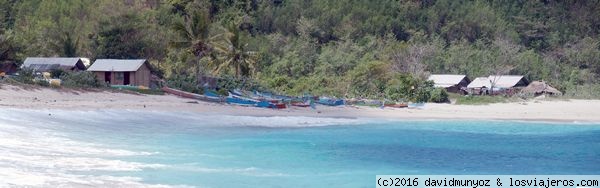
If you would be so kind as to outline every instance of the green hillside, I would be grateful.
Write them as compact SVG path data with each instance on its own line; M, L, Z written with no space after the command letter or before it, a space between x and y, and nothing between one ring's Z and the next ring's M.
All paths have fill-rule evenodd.
M14 61L20 63L27 56L79 56L93 58L148 58L156 69L156 73L173 82L189 82L193 86L197 74L243 79L243 83L254 83L267 89L288 94L301 94L307 92L315 94L355 97L378 97L384 95L396 99L408 97L407 90L417 90L427 75L433 73L467 74L471 78L493 74L524 74L529 80L544 80L571 97L595 97L600 95L600 1L504 0L459 1L411 0L255 0L244 1L222 0L25 0L0 0L0 61Z

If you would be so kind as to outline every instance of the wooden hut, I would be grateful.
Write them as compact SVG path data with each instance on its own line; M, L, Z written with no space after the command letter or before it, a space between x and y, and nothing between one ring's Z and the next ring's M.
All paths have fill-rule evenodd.
M492 87L502 89L517 88L521 88L525 87L529 85L529 81L523 76L519 75L492 75L488 77L491 83L492 83Z
M491 83L489 77L476 77L467 87L467 89L470 94L481 95L485 95L490 94L489 91L489 90L491 87Z
M489 94L501 94L512 95L516 93L521 89L527 86L529 82L524 76L516 75L493 75L486 77L479 77L473 80L467 87L469 93L474 94L484 95Z
M97 59L87 70L93 72L100 81L108 83L112 85L124 85L141 86L150 87L151 80L152 78L151 74L151 70L146 59L135 59L131 60L119 59Z
M545 82L543 81L533 81L526 87L521 90L521 93L529 95L537 96L542 95L562 95L562 92L552 87Z
M31 69L35 72L49 72L56 69L60 69L64 71L82 71L86 69L83 58L77 58L79 57L74 58L56 57L29 57L25 59L25 60L21 68L26 68Z
M466 88L470 82L470 79L465 75L442 74L441 74L433 74L429 76L428 80L430 80L434 82L434 87L443 88L444 88L449 92L457 93L466 94Z

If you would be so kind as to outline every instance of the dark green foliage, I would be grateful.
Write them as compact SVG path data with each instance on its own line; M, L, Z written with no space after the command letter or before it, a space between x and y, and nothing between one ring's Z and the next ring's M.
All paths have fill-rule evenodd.
M350 90L361 97L380 98L383 94L387 86L388 82L390 78L389 73L390 66L383 62L374 61L368 63L360 64L348 74L351 80L350 85Z
M189 92L196 93L200 93L202 92L202 88L197 84L197 78L193 75L184 75L176 74L166 79L166 82L167 86L173 88Z
M258 85L251 80L247 78L238 78L234 76L229 75L225 75L219 79L217 88L221 89L228 90L238 89L251 90L257 89Z
M61 85L65 87L76 88L95 88L104 86L104 83L100 83L97 79L94 73L85 71L80 71L82 72L64 72L60 77L61 81Z
M436 89L431 90L430 95L429 102L433 102L440 103L449 102L448 95L448 94L445 89L438 88L434 88Z
M0 29L0 62L11 61L15 61L16 59L16 54L19 49L14 38L14 34L11 32L5 32Z
M45 87L49 87L50 85L48 81L47 80L39 79L35 79L33 82L33 84Z
M57 78L57 79L68 73L61 69L53 69L55 70L51 70L50 73L52 78Z
M127 14L116 17L110 18L108 20L100 22L100 30L95 40L97 47L97 53L96 58L130 59L145 58L143 52L144 48L148 47L148 44L146 44L142 26L140 24L140 19L134 14Z
M61 54L65 57L76 57L77 55L77 53L78 39L73 39L72 35L68 33L65 35L64 41L62 41L63 50L63 54Z
M427 75L433 73L466 74L471 78L493 74L521 74L532 80L543 80L564 92L565 96L598 95L584 89L600 84L600 3L596 1L437 0L412 1L408 0L344 0L328 1L306 0L244 0L238 1L192 0L124 1L96 0L30 1L0 0L0 60L19 61L30 56L79 56L97 58L145 58L154 60L175 86L192 91L199 91L194 78L200 75L248 77L267 89L292 95L300 95L308 92L319 95L382 98L418 101L444 101L444 92L432 88L423 81Z
M25 68L20 70L15 74L19 75L14 79L17 80L19 82L27 84L32 84L35 82L33 81L35 77L33 70L26 68Z
M414 98L414 94L416 90L416 89L419 85L418 81L413 77L410 75L404 74L401 74L397 75L388 82L385 92L387 97L395 101L409 101Z

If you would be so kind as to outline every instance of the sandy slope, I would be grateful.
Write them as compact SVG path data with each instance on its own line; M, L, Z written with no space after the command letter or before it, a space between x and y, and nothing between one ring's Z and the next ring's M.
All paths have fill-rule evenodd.
M344 117L353 118L357 117L376 118L425 119L503 119L526 120L561 121L600 122L600 100L571 100L533 101L514 103L505 103L486 105L462 105L440 104L427 104L423 109L394 109L388 108L384 109L365 107L331 107L319 106L315 109L294 107L282 110L277 110L235 106L224 104L209 103L176 97L171 95L164 96L131 94L118 92L100 91L82 91L65 89L31 88L24 89L16 86L0 85L0 108L56 109L90 110L107 109L142 109L160 111L188 111L209 114L251 115L256 116L302 116L325 117Z

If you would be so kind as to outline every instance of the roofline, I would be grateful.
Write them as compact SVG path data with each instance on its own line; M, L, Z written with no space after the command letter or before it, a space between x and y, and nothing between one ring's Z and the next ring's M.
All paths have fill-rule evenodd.
M146 63L148 63L150 62L146 59L96 59L87 69L87 71L94 72L135 72L140 69L142 65L150 66ZM109 60L126 61L136 61L143 60L143 63L136 67L135 71L117 71L113 70L109 71L93 70L88 70L99 60ZM148 68L150 68L149 66ZM113 68L114 70L114 67Z

